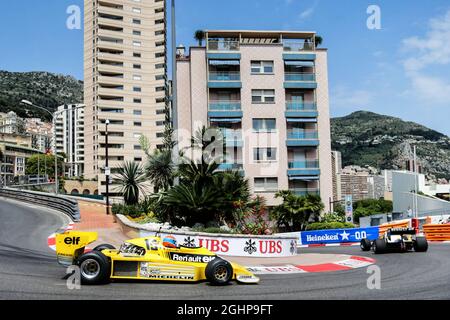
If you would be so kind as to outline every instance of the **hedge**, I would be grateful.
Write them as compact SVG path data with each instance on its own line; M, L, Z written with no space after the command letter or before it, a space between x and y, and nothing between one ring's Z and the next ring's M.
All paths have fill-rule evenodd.
M355 228L355 225L351 223L345 222L316 222L318 223L313 223L309 224L306 228L307 231L312 230L319 230L336 229L340 229Z

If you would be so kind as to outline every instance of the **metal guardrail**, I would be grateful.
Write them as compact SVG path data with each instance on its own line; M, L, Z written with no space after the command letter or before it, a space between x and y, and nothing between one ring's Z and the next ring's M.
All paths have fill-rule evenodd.
M72 220L76 222L80 221L80 212L78 202L74 200L46 193L12 189L10 188L0 188L0 197L3 197L18 200L29 203L48 207L54 209L63 213L69 216Z

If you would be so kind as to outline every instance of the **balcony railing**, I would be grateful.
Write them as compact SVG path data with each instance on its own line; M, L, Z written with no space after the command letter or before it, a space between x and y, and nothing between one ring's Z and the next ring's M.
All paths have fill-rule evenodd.
M288 169L315 169L319 168L319 161L317 160L308 160L304 161L289 161L288 164Z
M238 141L242 140L242 131L240 130L222 129L221 130L221 131L225 140L228 141Z
M219 72L211 71L209 74L209 80L212 81L240 81L240 72L236 71L231 71Z
M310 51L314 51L315 49L315 47L313 43L311 42L286 42L288 43L284 43L283 46L285 52L297 52Z
M315 102L301 102L291 101L287 101L286 103L286 107L287 111L315 111L317 110L317 106Z
M211 101L209 104L209 110L212 111L240 111L241 109L241 101Z
M242 170L243 168L243 164L235 163L221 163L219 166L219 170Z
M316 131L308 131L302 132L292 131L288 131L287 134L287 138L291 140L305 140L318 139L318 132Z
M290 192L291 190L295 195L300 196L305 196L309 194L314 195L318 195L320 194L320 190L316 188L290 188Z
M238 51L240 47L239 42L240 41L236 41L216 40L208 40L208 50L213 51Z
M286 72L285 75L285 81L316 81L316 77L314 73L298 73Z

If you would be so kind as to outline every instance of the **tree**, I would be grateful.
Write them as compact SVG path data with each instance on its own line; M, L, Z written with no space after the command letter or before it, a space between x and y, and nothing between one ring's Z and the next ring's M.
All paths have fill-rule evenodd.
M144 184L146 180L145 174L143 169L141 165L135 162L124 162L121 167L117 168L118 172L114 178L114 184L118 185L117 190L123 195L124 201L126 205L133 205L138 204L140 195L145 194L146 190Z
M206 35L205 31L201 30L196 30L198 31L195 31L194 37L198 42L199 46L202 46L203 44L203 40L204 40Z
M55 175L54 168L55 170L55 159L54 155L48 154L35 154L30 157L26 160L25 171L26 175L43 175L47 174L50 178L54 179ZM64 161L61 161L61 158L58 157L58 176L62 176L64 173ZM39 168L39 174L38 171L38 166Z
M172 152L169 150L155 150L154 153L148 156L147 163L145 167L145 172L147 177L153 185L156 192L163 190L168 190L172 186L175 175L175 168L174 164L172 160Z
M284 199L282 203L274 208L271 214L272 218L276 219L278 227L283 226L290 231L300 231L304 230L311 219L318 220L320 214L324 207L322 202L320 196L316 195L297 196L291 191L280 191L276 193L275 197Z
M320 46L323 42L323 38L319 35L315 35L314 40L315 46L316 48Z

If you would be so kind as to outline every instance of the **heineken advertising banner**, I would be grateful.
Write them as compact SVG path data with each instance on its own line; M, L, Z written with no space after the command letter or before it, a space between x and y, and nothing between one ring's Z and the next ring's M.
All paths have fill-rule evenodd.
M329 244L334 243L354 243L359 242L363 239L366 238L370 240L374 240L378 238L379 234L379 227L370 227L366 228L343 229L325 230L320 230L300 232L300 241L299 245Z

